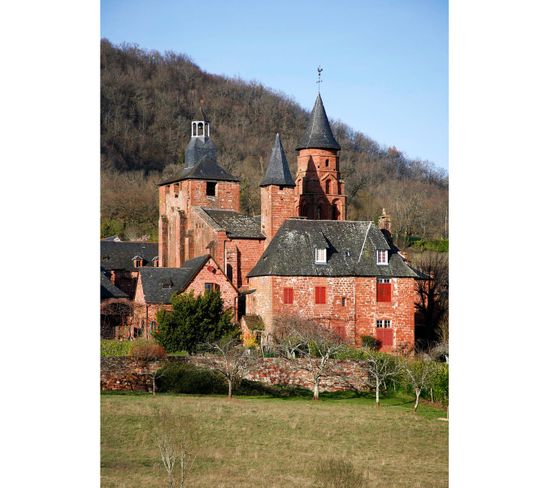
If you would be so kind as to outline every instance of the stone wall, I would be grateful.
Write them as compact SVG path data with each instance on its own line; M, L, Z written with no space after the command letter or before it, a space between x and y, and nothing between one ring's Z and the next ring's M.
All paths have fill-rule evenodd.
M147 363L127 357L101 357L101 391L152 391L151 373L157 370L162 364L158 360ZM306 360L300 359L289 361L279 358L259 358L255 367L244 378L272 385L281 385L294 386L312 389L313 385L310 373L303 369ZM364 362L348 360L333 360L331 364L331 371L320 382L320 392L332 392L356 389L363 390L366 373L366 366ZM205 367L203 358L199 356L192 357L184 357L168 358L172 362L186 362Z

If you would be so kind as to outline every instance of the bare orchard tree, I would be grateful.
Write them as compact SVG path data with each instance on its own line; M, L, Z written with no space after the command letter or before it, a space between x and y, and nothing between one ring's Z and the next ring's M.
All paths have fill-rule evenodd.
M158 410L154 416L154 426L153 430L154 440L159 450L162 465L166 471L168 480L167 484L168 488L183 488L186 486L195 458L192 448L192 422L190 418L179 415L163 409L164 410Z
M373 351L369 351L366 358L367 364L367 384L371 387L375 389L376 406L380 408L380 392L381 388L385 388L387 381L400 375L401 372L399 360L398 358L389 354Z
M429 278L425 280L416 280L416 286L417 300L415 304L416 310L420 313L423 322L430 330L434 339L436 334L438 324L447 315L448 309L448 292L449 288L448 271L448 257L447 253L425 252L413 264Z
M419 358L410 360L403 362L403 370L405 375L409 381L415 392L416 399L415 400L414 410L416 413L418 406L421 393L429 387L434 373L434 363L427 355Z
M304 362L301 367L310 373L313 384L313 400L319 400L319 387L320 381L330 370L331 360L345 345L341 337L333 331L330 327L322 325L310 320L305 320L295 317L280 317L274 324L274 339L281 356L291 360L297 357L303 358Z
M240 382L256 362L256 355L254 350L245 348L239 338L222 338L220 341L206 345L207 350L210 350L213 354L204 356L206 365L222 374L228 382L228 399L232 399L233 390Z

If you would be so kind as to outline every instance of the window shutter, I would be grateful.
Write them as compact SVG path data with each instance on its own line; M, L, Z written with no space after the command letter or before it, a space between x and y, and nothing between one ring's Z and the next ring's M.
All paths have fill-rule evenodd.
M326 288L324 287L315 287L315 303L318 304L325 304L326 302Z
M380 302L391 302L391 283L377 283L377 301Z

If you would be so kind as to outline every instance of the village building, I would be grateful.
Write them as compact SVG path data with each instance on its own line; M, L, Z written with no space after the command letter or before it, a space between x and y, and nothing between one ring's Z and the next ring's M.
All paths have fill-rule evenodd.
M415 281L421 277L408 264L391 240L391 219L384 211L378 223L347 221L345 185L340 172L339 145L333 134L320 93L315 102L306 130L297 147L297 175L292 176L280 136L276 134L265 176L260 183L261 213L258 217L240 214L240 181L218 163L209 119L201 107L191 124L191 138L185 152L185 163L175 175L159 182L159 247L134 252L143 260L131 267L126 253L124 267L118 269L116 253L111 251L104 268L103 246L115 246L125 243L102 242L102 268L114 273L113 283L135 301L134 326L147 336L154 327L156 310L170 306L170 296L191 289L198 293L213 284L218 286L227 308L232 308L241 324L260 324L268 337L277 317L294 315L330 326L351 344L361 345L364 335L379 339L383 351L414 348L414 319Z
M151 333L157 328L157 314L160 309L171 310L171 300L174 294L179 294L190 292L198 295L208 291L219 291L224 303L224 308L233 310L233 320L237 322L237 301L239 293L223 272L214 259L209 254L186 261L180 268L144 268L140 270L134 302L134 318L135 328L139 331L137 335L147 338L151 337Z

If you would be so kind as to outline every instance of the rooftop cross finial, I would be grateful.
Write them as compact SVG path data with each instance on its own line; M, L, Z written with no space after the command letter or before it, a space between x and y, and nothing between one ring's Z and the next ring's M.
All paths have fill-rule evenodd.
M322 83L321 77L321 73L323 70L324 69L320 67L322 66L318 66L317 70L318 74L318 79L316 83L318 84L318 93L320 93L320 83Z

